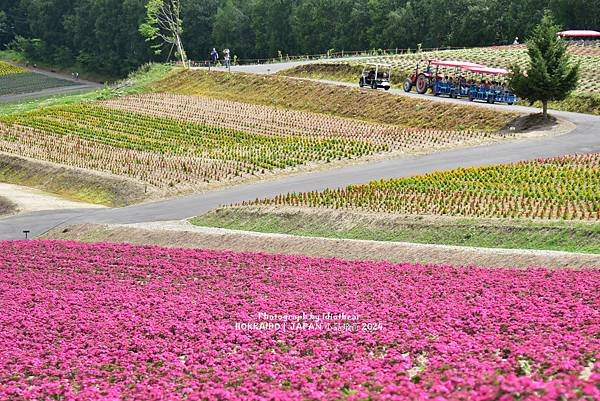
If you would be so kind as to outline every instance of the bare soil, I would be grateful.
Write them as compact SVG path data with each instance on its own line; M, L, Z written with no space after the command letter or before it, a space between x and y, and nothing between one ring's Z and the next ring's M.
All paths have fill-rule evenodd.
M79 208L97 208L102 206L81 202L70 201L47 193L37 189L12 184L0 183L0 195L14 205L12 213L22 213L46 210L70 209Z

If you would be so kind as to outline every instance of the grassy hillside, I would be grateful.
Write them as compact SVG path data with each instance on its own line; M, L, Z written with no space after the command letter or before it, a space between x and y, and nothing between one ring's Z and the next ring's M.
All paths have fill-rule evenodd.
M0 107L0 117L23 113L47 107L62 105L69 105L88 102L109 99L129 95L149 92L154 84L162 79L173 71L173 67L165 64L146 64L138 70L131 73L127 78L112 85L103 88L82 93L77 93L54 95L33 99L20 100L12 102L2 103L2 107Z
M46 75L30 72L0 76L0 96L23 94L36 92L51 88L70 86L75 86L79 84L69 80L45 76Z
M186 71L171 75L157 85L159 91L181 94L207 96L220 99L232 100L326 114L378 123L391 124L403 127L420 128L496 131L502 129L517 116L513 113L508 113L463 105L433 103L427 100L416 100L380 92L363 91L356 88L328 85L274 76L264 76L244 74L230 74L222 72L192 71Z
M0 182L15 184L39 189L71 200L116 207L124 206L141 201L145 196L143 186L130 180L125 180L112 176L98 174L65 166L28 159L21 157L0 153Z

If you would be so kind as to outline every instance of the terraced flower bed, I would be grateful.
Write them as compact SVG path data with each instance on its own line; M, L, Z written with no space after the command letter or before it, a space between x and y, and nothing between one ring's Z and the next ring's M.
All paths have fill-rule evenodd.
M540 399L598 399L600 392L596 385L600 379L598 320L600 271L596 270L498 269L439 267L258 254L48 241L0 242L0 367L0 399L68 399L72 400L121 399L165 400L186 399L229 400L250 399L321 400Z
M443 130L464 130L496 132L504 128L514 120L518 114L465 105L449 104L397 96L392 94L335 85L330 85L278 76L265 76L239 73L233 74L214 71L186 71L178 74L173 74L160 82L156 87L157 91L185 95L203 96L217 99L248 103L307 112L326 114L331 116L355 119L373 123L394 125L406 128L413 128Z
M337 160L356 158L389 150L388 146L364 141L332 138L312 138L300 136L273 136L248 133L236 130L106 108L88 104L44 109L31 113L7 117L1 120L0 131L0 150L55 162L127 175L147 182L160 188L179 186L198 186L206 182L227 180L246 175L258 175L270 171L296 167L311 162L325 163Z
M50 77L41 74L30 72L23 72L9 75L0 75L0 96L12 95L36 92L46 89L52 88L79 85L72 81Z
M588 155L541 159L513 164L478 168L464 168L443 172L437 172L409 178L376 181L365 185L355 185L348 188L306 193L292 193L254 202L258 204L266 204L367 210L375 212L417 215L435 215L476 217L600 220L600 153Z
M277 137L288 136L316 139L333 139L365 142L391 150L409 153L421 152L479 143L504 138L506 134L467 130L450 130L410 128L365 122L359 120L253 104L208 98L203 96L191 96L163 93L159 94L146 94L114 99L101 103L106 107L154 116L174 118L206 125Z
M26 70L16 66L14 66L8 63L0 61L0 77L8 75L12 75L26 72Z

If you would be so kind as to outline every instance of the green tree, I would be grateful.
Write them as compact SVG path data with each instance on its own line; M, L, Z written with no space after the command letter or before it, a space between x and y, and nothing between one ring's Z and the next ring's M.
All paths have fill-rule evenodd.
M523 72L518 65L511 66L512 71L509 77L509 86L518 96L528 100L532 104L537 101L542 101L544 117L547 117L547 110L548 102L552 100L563 100L574 90L577 84L579 73L579 65L573 65L567 52L567 43L556 34L561 30L549 12L546 12L538 26L537 25L527 43L530 60L529 70Z
M226 0L225 4L219 8L215 17L212 36L216 46L223 48L230 48L233 53L240 57L249 58L253 55L254 45L254 33L252 29L250 18L234 4L232 0Z
M149 0L146 6L147 15L145 21L140 25L139 30L141 34L145 37L147 41L153 41L158 40L163 43L152 46L156 50L156 54L160 54L163 45L167 45L176 46L178 54L184 67L188 66L186 54L181 37L183 30L183 25L181 17L181 5L179 0Z

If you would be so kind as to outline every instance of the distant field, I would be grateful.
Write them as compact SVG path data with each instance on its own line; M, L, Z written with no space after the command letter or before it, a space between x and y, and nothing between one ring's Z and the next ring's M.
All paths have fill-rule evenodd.
M439 59L461 60L484 64L491 67L508 68L516 63L526 69L529 61L526 48L523 44L518 46L504 46L451 50L433 51L395 55L381 55L358 61L350 61L349 65L363 65L365 61L391 64L396 74L396 81L401 82L409 72L413 70L420 60ZM573 62L581 64L581 77L577 91L588 93L600 93L600 47L578 47L569 47ZM297 73L292 70L282 73L286 75L302 75L303 65L296 69ZM359 77L355 76L352 82L356 81ZM353 74L356 70L347 70Z
M50 77L41 74L30 72L24 72L13 74L0 76L0 96L13 95L35 92L50 88L79 85L72 81Z
M525 45L505 46L450 50L433 51L395 55L383 55L355 61L328 63L309 64L296 67L279 73L279 75L317 79L333 80L347 82L358 82L359 75L365 62L374 62L392 64L391 80L393 85L399 87L407 76L413 71L420 60L435 59L454 59L479 63L494 67L509 68L515 63L526 69L529 61ZM573 62L579 62L581 66L581 78L575 93L564 101L550 103L552 108L569 111L600 114L600 47L586 46L570 46L569 51L572 55Z

